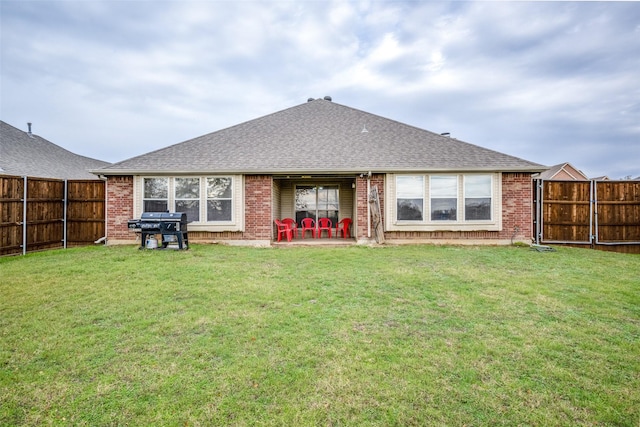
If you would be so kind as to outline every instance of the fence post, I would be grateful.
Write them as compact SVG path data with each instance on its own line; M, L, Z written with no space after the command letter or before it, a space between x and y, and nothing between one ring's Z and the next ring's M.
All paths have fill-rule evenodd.
M595 181L591 179L590 184L590 190L589 219L589 240L591 248L594 248L594 211L597 217L597 197L595 186ZM596 219L596 235L597 233L597 218Z
M67 220L68 198L68 180L66 179L65 178L64 183L63 216L63 248L67 250Z
M28 194L27 187L28 186L26 174L23 178L23 224L22 222L23 228L23 241L22 243L23 255L26 255L27 247L27 196Z

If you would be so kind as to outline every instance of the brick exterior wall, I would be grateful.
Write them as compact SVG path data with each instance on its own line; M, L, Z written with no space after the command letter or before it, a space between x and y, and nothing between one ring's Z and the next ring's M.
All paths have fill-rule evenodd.
M107 219L106 230L107 239L118 240L131 240L135 239L135 235L128 229L128 220L133 219L133 176L109 176L106 184L107 190Z
M273 181L271 175L249 175L245 177L245 231L242 238L248 240L270 240L273 238L272 199L272 191Z
M487 240L504 241L513 239L515 241L528 241L532 239L533 208L532 177L530 173L502 173L502 231L447 231L419 232L385 231L385 238L391 240ZM367 191L367 178L356 177L357 205L357 233L359 239L366 239L368 230L367 213L368 198ZM381 212L384 222L384 175L373 175L370 184L371 188L377 184L380 198ZM371 238L374 238L372 229Z
M499 237L504 239L513 237L516 240L530 240L533 236L533 194L532 175L529 173L502 173L502 199L503 221L503 229Z
M354 237L358 239L367 239L369 231L368 215L369 209L369 199L367 181L367 176L361 177L357 176L356 179L356 220L357 227L355 231L356 233ZM384 222L384 179L385 175L374 175L371 176L369 189L377 185L378 191L382 218ZM374 238L373 224L371 225L370 238Z
M200 241L205 242L220 240L271 240L273 235L272 218L272 177L267 175L258 175L254 176L245 176L245 232L190 232L189 237L192 242ZM134 241L137 236L128 229L128 220L134 218L133 207L133 176L110 176L107 182L107 240L129 242Z
M501 240L530 240L532 236L533 192L531 173L503 173L502 178L502 231L456 232L452 231L432 232L385 232L385 238L389 240ZM190 241L243 240L274 240L272 211L272 204L279 202L273 200L273 178L269 175L247 175L245 179L245 232L190 232ZM127 221L133 218L133 176L112 176L107 179L107 238L112 240L131 241L136 237L127 227ZM368 239L368 208L367 177L356 177L355 237L359 239ZM384 222L384 205L385 201L384 184L385 174L376 174L371 177L370 189L377 185L380 199L381 214Z

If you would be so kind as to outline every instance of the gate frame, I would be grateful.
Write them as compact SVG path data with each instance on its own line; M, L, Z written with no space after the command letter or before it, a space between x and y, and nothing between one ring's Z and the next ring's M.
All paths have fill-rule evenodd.
M545 180L540 179L538 180L534 180L536 187L536 206L534 218L536 225L536 244L541 244L541 242L553 244L570 244L593 245L594 238L593 229L593 211L594 195L593 191L594 185L594 181L590 181L589 210L589 241L580 241L544 240L544 211L544 184Z

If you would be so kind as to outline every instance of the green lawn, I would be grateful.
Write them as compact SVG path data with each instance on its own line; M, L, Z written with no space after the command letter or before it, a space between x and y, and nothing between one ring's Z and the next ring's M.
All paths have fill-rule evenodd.
M0 425L260 426L394 426L423 425L640 426L640 256L560 247L557 252L537 252L521 247L439 247L435 246L303 248L245 248L194 244L189 251L141 251L134 247L93 247L59 250L0 259Z

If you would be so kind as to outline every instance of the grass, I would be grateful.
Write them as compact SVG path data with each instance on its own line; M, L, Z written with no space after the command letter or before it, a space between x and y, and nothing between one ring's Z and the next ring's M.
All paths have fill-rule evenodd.
M0 258L0 425L157 425L180 426L215 425L251 426L294 425L454 426L575 425L640 426L640 256L568 248L542 253L515 247L439 247L431 246L256 249L194 244L189 251L140 251L133 247L90 247L37 253L22 257Z

